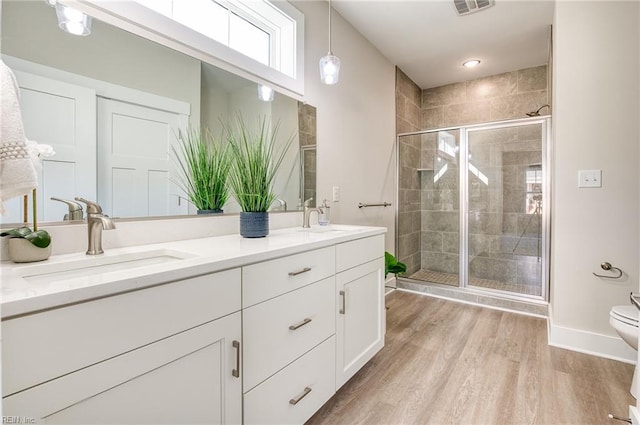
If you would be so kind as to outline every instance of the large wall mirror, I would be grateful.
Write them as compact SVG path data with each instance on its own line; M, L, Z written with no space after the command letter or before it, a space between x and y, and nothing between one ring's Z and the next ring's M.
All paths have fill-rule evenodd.
M27 139L54 146L57 155L44 160L38 192L38 219L47 222L62 221L68 206L49 198L72 199L76 196L97 200L108 215L123 218L184 215L197 213L178 186L170 146L175 143L177 130L193 126L210 129L214 136L222 137L222 123L240 114L250 123L263 118L279 125L279 138L284 144L293 134L295 139L280 170L276 183L276 192L281 201L274 204L272 211L297 209L302 199L315 196L315 108L279 93L269 102L259 100L257 84L189 56L94 19L91 35L84 37L73 36L58 29L55 10L42 1L2 0L2 59L15 73L20 86L23 117ZM18 223L22 221L22 199L15 199L6 203L7 213L0 223ZM240 211L233 201L224 207L226 213Z

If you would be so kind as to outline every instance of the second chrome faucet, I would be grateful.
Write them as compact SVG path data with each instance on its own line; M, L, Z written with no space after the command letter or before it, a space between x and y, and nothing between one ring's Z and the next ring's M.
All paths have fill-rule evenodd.
M102 246L102 230L110 230L115 229L115 224L110 217L103 214L101 206L96 203L80 197L75 197L75 200L85 203L87 206L86 213L87 211L88 238L88 248L86 252L87 255L96 255L104 253Z
M309 198L304 202L303 223L302 227L305 228L310 228L310 217L311 213L315 211L320 216L323 212L322 208L314 208L310 207L310 203L313 199L314 198Z

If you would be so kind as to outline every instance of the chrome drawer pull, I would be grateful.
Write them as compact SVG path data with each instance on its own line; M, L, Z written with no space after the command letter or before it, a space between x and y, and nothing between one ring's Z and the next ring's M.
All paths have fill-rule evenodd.
M345 291L339 291L339 294L342 298L342 302L341 307L339 311L339 314L343 314L343 316L346 312L346 296Z
M313 320L309 318L305 318L303 321L297 324L289 326L289 330L296 330L312 321Z
M295 276L311 271L311 268L307 267L306 267L301 270L293 272L289 272L288 275L291 276Z
M237 349L236 350L236 369L232 369L232 376L239 378L240 376L240 342L235 340L232 343L233 348Z
M312 389L306 386L302 393L298 396L290 400L289 402L291 405L295 405L305 397L312 391Z

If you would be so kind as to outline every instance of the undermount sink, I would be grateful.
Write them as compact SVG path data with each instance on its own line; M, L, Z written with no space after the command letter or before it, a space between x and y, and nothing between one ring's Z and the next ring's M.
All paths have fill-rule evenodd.
M358 228L354 226L338 225L329 225L327 226L313 226L309 228L303 228L298 230L302 232L313 233L330 233L328 234L335 233L344 233L352 230Z
M22 278L31 283L60 281L120 271L125 271L137 268L177 261L195 257L193 254L167 249L154 250L93 257L89 256L81 259L32 265L21 268L18 273Z

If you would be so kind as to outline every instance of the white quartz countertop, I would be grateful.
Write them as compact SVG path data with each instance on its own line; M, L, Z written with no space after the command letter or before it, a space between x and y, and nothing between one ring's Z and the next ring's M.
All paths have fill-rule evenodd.
M1 315L3 319L134 290L223 270L371 236L385 233L387 228L379 227L332 225L327 227L315 226L310 229L292 228L273 230L267 237L254 239L243 238L238 234L111 249L98 256L87 256L84 252L80 253L53 256L43 262L23 264L5 263L0 264L1 300Z

